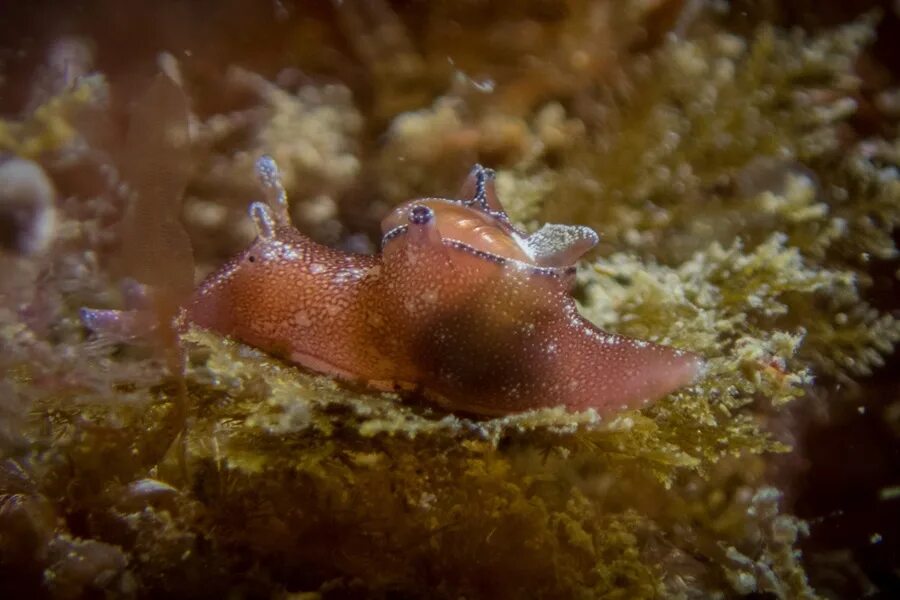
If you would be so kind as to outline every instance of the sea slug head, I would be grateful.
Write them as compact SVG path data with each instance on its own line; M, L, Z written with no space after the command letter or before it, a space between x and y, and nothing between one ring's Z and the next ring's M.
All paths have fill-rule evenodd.
M296 283L291 276L292 264L305 259L305 250L312 242L296 230L291 224L288 212L286 195L274 159L265 155L257 161L256 169L258 178L265 193L265 200L252 203L248 211L258 234L252 244L225 264L200 285L187 305L185 319L203 328L214 330L227 335L239 333L236 328L241 324L265 321L265 305L290 294L290 287Z

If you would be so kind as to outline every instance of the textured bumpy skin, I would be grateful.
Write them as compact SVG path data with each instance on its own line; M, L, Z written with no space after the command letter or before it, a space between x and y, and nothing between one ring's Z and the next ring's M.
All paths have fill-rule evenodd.
M274 161L264 156L257 169L269 195L267 203L254 203L250 209L260 233L254 244L204 281L185 308L182 320L227 335L307 368L381 389L419 389L449 409L491 415L562 405L572 410L593 408L602 414L643 405L693 381L703 364L695 354L600 331L580 316L569 293L575 260L596 243L597 236L590 228L549 225L529 236L512 226L494 193L492 172L476 165L463 189L464 200L432 198L411 201L397 208L384 220L383 254L373 257L342 253L315 243L291 227Z

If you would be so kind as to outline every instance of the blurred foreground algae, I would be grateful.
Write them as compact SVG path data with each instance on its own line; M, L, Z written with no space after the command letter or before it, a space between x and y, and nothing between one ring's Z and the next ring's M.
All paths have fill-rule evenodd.
M681 21L664 18L669 2L648 2L627 11L606 2L575 2L568 12L540 2L492 13L496 25L473 27L455 66L445 60L460 24L480 20L462 7L416 8L423 39L409 43L411 25L385 1L366 8L349 0L316 27L367 34L328 50L342 81L293 72L269 75L289 64L276 50L258 67L221 66L222 101L202 85L210 65L179 57L175 80L189 99L193 175L184 199L186 224L201 273L246 242L247 167L261 150L280 157L296 204L291 209L312 235L353 248L391 204L417 194L445 194L474 160L492 161L515 216L530 228L545 220L588 224L606 236L607 246L579 269L577 291L583 313L602 328L699 351L710 361L704 379L643 411L608 418L551 409L485 421L446 413L412 399L357 390L290 367L253 350L197 330L186 333L188 416L183 424L175 408L180 386L153 345L93 339L77 322L81 305L120 306L128 300L112 273L128 199L117 119L141 94L106 89L116 74L90 74L28 112L0 121L0 149L34 164L55 185L56 231L39 253L3 252L0 288L0 425L0 589L68 599L102 592L114 597L286 597L303 592L324 596L704 598L767 594L782 598L816 597L797 547L809 527L783 506L800 469L790 462L803 416L866 391L864 376L878 368L900 338L895 308L872 296L896 268L893 235L900 213L898 112L878 112L879 132L862 131L855 119L871 94L859 66L877 31L873 15L815 33L760 23L748 33L732 30L715 5ZM522 33L516 53L498 54L495 30ZM405 57L401 71L384 70L380 55ZM613 32L601 49L591 44L597 31ZM142 233L140 219L135 236L161 246L167 240ZM146 149L165 167L165 147ZM315 30L311 12L295 31ZM669 23L670 35L651 35L660 22ZM159 276L175 265L145 265ZM82 106L108 119L84 118Z

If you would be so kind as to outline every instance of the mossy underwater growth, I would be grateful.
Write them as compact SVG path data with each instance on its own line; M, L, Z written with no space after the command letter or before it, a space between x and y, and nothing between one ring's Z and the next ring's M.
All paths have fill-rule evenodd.
M154 90L174 102L142 106L140 93L128 98L131 135L122 134L114 77L89 69L75 84L58 86L30 112L0 122L0 150L26 161L54 183L55 227L44 244L4 244L0 290L0 450L0 590L72 598L104 593L112 597L500 597L719 598L765 594L781 598L816 598L797 546L809 527L780 505L794 473L784 466L798 434L797 416L841 399L889 356L900 337L900 321L868 296L896 255L892 237L900 215L896 90L871 99L858 66L876 31L873 14L815 34L761 23L748 34L729 31L727 15L659 1L624 10L611 2L577 2L559 14L544 6L491 13L501 31L530 31L515 56L477 57L498 43L482 25L450 72L445 57L457 24L479 19L465 9L435 8L418 44L388 4L337 3L334 21L354 41L322 55L346 53L367 76L338 84L291 72L272 79L235 66L222 81L240 89L239 100L214 113L199 83L210 74L166 54ZM182 281L195 262L202 273L246 242L245 208L254 192L248 166L261 151L281 158L298 223L311 235L353 249L388 206L416 195L449 194L474 160L496 163L501 196L524 227L549 221L590 224L606 238L600 252L579 266L577 293L583 315L605 329L701 352L709 364L701 380L646 409L605 418L553 408L488 420L446 413L417 399L361 390L306 372L209 333L191 330L175 344L163 335L113 341L90 334L77 319L80 306L123 307L122 278ZM153 172L184 176L184 221L194 249L182 248L183 228L171 233L182 199L178 184L153 187ZM297 29L282 26L286 48L329 28L294 14ZM878 105L879 133L861 134L852 121L864 102ZM0 197L5 220L29 197ZM527 52L533 55L534 81L516 67ZM380 60L399 56L406 70L385 71ZM168 260L133 267L142 254ZM598 31L613 32L601 48L593 41ZM134 135L165 123L160 136ZM146 219L156 205L166 213Z

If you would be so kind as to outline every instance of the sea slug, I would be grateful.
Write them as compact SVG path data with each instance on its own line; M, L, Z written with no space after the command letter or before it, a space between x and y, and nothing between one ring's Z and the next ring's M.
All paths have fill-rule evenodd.
M380 390L417 390L449 410L492 416L561 405L570 410L595 409L601 414L639 407L695 380L703 361L693 353L602 331L580 316L570 293L576 260L598 242L597 234L587 227L548 224L530 235L511 224L494 191L493 172L476 164L463 187L460 199L428 198L412 200L396 208L383 220L382 254L371 256L345 253L314 242L290 225L285 194L273 159L263 156L256 166L268 198L249 207L259 235L251 246L207 278L184 306L178 322L217 332L309 369Z

